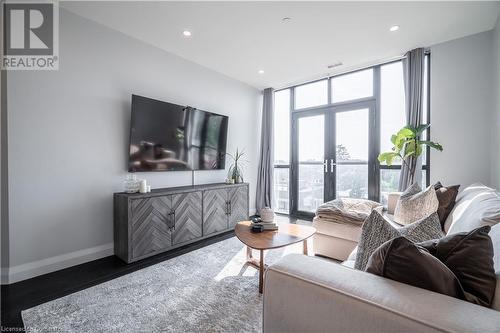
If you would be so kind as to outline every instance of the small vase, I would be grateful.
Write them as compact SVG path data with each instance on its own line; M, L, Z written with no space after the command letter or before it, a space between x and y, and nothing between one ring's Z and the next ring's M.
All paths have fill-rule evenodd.
M271 208L267 207L260 209L260 215L263 222L273 222L274 218L274 212Z
M241 177L240 172L238 168L237 164L236 164L232 173L232 179L233 179L235 184L241 183Z
M124 185L124 191L127 193L134 193L138 192L139 188L139 183L135 174L127 174L126 178L123 183Z

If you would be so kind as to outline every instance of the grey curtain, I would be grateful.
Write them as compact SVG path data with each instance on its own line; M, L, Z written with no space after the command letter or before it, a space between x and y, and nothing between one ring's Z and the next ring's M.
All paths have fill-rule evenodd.
M273 127L274 109L274 91L272 88L268 88L263 91L263 103L262 118L260 152L256 193L256 204L257 212L258 214L263 207L272 207L273 185L273 165L274 155L273 151L274 145Z
M403 68L405 99L405 106L406 120L407 124L416 127L421 124L423 111L423 86L424 62L425 52L423 48L418 48L408 52L403 60ZM403 191L411 185L410 174L410 169L403 164L401 169L399 185L399 191ZM416 169L414 182L421 183L421 161L420 157L416 162L413 157L412 157L405 161L410 165L416 163Z

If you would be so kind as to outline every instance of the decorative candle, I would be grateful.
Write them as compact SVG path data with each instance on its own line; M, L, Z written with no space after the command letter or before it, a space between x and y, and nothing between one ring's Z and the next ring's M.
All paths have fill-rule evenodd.
M147 193L147 183L145 179L142 179L140 183L140 193Z

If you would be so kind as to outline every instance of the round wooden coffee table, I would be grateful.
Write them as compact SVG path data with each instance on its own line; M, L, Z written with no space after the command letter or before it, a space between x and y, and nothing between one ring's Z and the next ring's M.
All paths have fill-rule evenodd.
M303 253L308 255L307 240L308 238L315 234L316 230L314 227L288 223L278 224L279 228L278 230L271 230L258 233L252 232L250 227L252 223L251 221L241 221L235 227L235 233L239 240L247 246L247 262L259 270L259 292L262 293L263 289L263 275L265 270L264 257L263 252L266 250L279 248L303 241ZM260 250L260 260L258 261L252 257L252 249Z

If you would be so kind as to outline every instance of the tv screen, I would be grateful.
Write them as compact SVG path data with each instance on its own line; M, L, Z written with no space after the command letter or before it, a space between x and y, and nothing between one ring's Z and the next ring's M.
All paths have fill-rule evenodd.
M160 101L132 94L131 128L130 133L129 172L158 171L225 169L225 163L228 117L190 107Z

